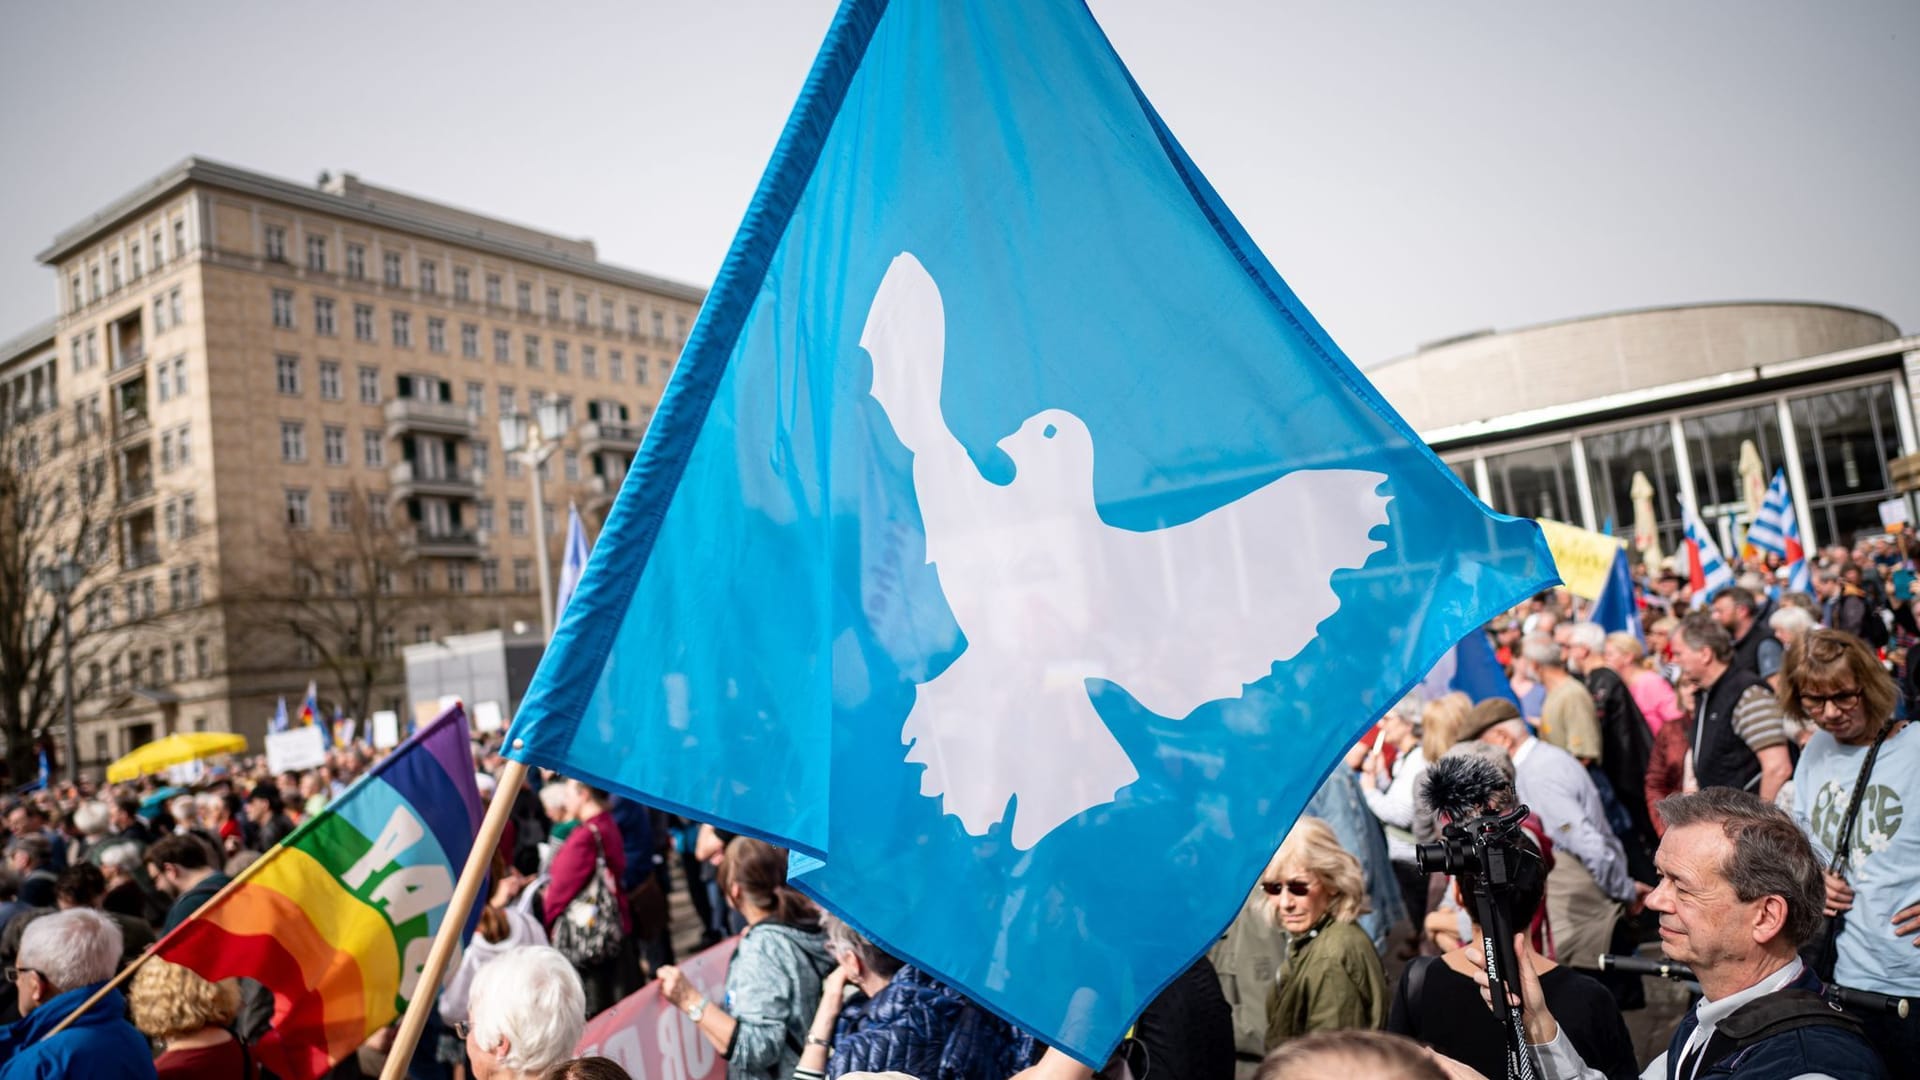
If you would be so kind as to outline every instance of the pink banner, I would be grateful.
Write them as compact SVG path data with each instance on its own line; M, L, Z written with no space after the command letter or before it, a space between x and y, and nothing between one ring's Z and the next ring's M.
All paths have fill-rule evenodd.
M663 1002L656 980L588 1022L575 1056L605 1056L619 1063L634 1080L719 1080L726 1075L726 1062L680 1010ZM727 967L740 939L731 937L685 960L678 966L692 984L701 990L711 1003L723 1002Z

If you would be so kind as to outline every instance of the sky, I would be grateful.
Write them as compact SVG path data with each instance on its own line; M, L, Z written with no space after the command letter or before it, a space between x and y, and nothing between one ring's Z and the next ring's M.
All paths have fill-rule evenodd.
M1864 307L1920 333L1920 3L1904 0L1809 2L1338 4L1256 0L1090 0L1090 6L1168 125L1306 305L1363 368L1449 336L1644 306L1740 299L1814 300ZM833 0L629 0L623 3L189 3L7 4L0 12L0 139L8 160L0 201L0 339L54 313L54 274L33 260L57 233L193 153L303 182L332 171L567 235L593 237L603 260L704 286L719 265L832 15Z

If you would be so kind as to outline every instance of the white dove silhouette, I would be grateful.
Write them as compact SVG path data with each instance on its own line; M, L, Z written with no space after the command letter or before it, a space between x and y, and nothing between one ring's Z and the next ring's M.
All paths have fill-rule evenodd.
M1079 417L1057 408L1040 412L998 444L1017 466L1014 480L1003 486L985 481L945 424L940 402L944 360L944 309L937 284L911 253L896 256L877 290L860 342L873 359L872 393L913 458L912 476L926 537L926 554L967 645L945 670L920 686L902 731L907 761L926 765L921 789L978 836L1013 810L1011 842L1025 850L1072 817L1107 802L1139 776L1133 762L1093 707L1086 680L1112 680L1153 713L1179 720L1207 701L1234 697L1305 647L1340 604L1329 579L1335 570L1357 568L1385 545L1368 534L1387 520L1383 473L1338 469L1294 471L1186 524L1143 533L1102 522L1093 499L1093 438Z

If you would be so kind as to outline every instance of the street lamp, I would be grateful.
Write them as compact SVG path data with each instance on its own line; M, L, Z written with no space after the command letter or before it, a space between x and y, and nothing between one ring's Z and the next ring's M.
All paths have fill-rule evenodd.
M533 526L536 538L536 569L538 574L543 643L550 640L553 630L553 586L546 535L542 467L558 448L568 429L568 410L556 401L542 403L531 420L524 414L515 413L500 418L499 427L503 454L516 457L530 470L533 500Z
M59 608L63 652L64 716L68 783L77 785L79 756L74 708L72 647L70 629L70 597L85 575L85 568L68 554L58 562L39 571L39 582L42 588L54 596Z

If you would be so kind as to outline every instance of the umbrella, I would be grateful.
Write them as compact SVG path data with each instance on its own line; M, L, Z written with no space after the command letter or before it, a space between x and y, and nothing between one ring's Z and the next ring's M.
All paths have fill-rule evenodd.
M178 765L222 754L246 752L247 744L245 737L237 734L217 732L194 732L175 734L149 743L112 763L107 770L107 781L116 783L134 779Z
M1653 501L1656 490L1643 472L1635 471L1631 480L1630 491L1633 513L1633 545L1641 554L1642 560L1650 572L1658 572L1662 556L1660 550Z
M182 787L170 785L155 792L141 801L139 813L143 816L151 815L155 808L179 795L188 794L188 789Z

